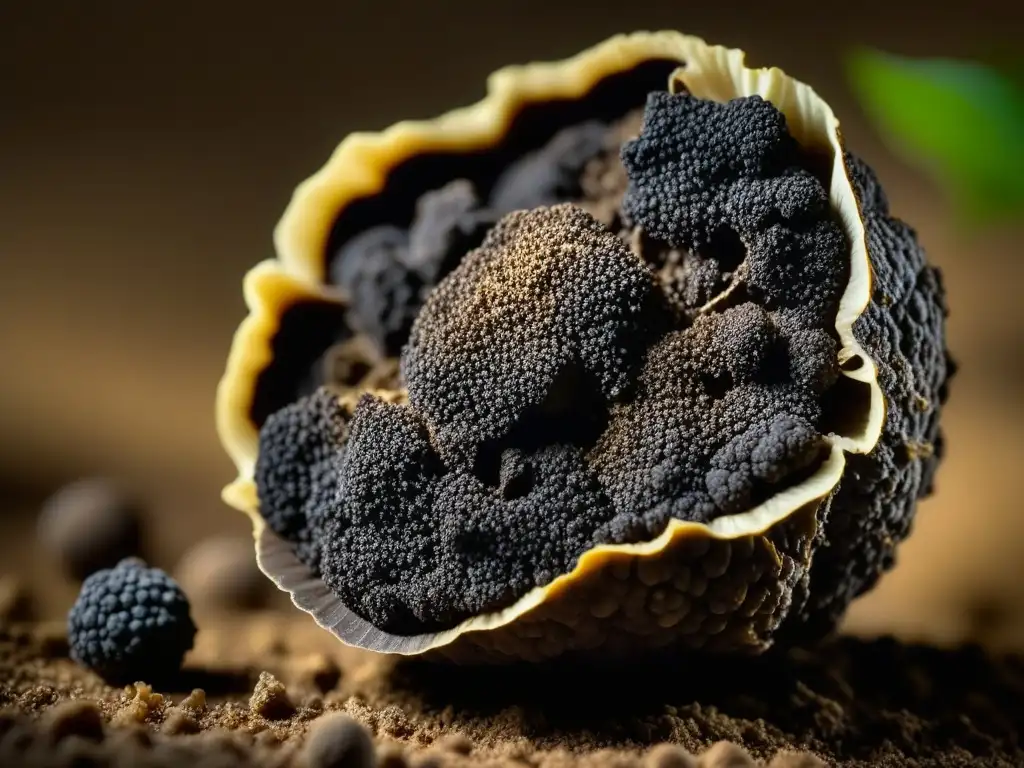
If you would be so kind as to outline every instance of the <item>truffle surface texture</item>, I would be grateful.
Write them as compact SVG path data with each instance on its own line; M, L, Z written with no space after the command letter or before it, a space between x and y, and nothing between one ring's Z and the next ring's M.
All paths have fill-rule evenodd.
M109 681L118 684L173 673L179 669L185 655L192 647L196 631L185 594L167 574L158 569L148 567L139 559L127 558L111 569L99 570L86 579L68 617L70 656L77 662L93 670Z

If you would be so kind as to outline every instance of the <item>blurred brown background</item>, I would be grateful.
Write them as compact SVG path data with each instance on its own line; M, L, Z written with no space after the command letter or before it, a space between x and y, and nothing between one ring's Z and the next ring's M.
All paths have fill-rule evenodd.
M1021 425L1024 320L1022 225L971 235L954 229L940 191L894 157L864 123L843 82L840 54L850 44L866 44L909 55L1005 59L1023 37L1019 9L1012 0L976 0L967 6L908 0L863 0L857 3L673 2L638 0L614 4L519 0L513 3L429 2L289 2L262 13L247 3L46 2L3 0L0 17L0 572L30 577L46 611L55 615L69 606L74 587L60 580L34 540L34 516L41 499L65 481L96 472L121 478L150 502L156 563L169 568L194 541L216 531L247 535L245 518L220 504L219 489L234 473L214 434L213 397L234 329L244 314L240 282L247 267L272 254L271 232L294 186L320 166L338 141L352 129L378 129L405 117L425 117L481 97L485 75L502 64L567 56L618 31L672 27L749 51L751 64L774 64L813 84L840 113L849 144L877 167L898 214L914 224L935 262L945 269L952 307L949 340L963 366L946 417L950 448L935 497L922 506L916 532L902 550L900 567L850 613L850 629L949 640L963 636L972 606L985 606L1002 643L1024 647L1024 519L1017 493L1024 459Z

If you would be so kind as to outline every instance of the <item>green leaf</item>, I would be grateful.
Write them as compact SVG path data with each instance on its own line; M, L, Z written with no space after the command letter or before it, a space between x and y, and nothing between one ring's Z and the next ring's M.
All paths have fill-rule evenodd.
M1024 91L1010 78L980 64L946 59L910 59L862 47L851 54L847 61L847 70L853 89L869 117L897 151L906 155L908 159L929 169L950 194L961 215L977 222L1024 212Z

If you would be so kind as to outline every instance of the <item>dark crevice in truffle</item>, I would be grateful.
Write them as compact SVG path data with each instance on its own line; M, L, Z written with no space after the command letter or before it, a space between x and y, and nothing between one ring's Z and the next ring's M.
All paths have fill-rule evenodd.
M823 422L834 434L848 436L859 436L863 434L868 425L871 409L871 384L846 376L840 376L835 383L823 396L822 401Z
M584 455L592 449L606 429L610 419L610 404L601 396L599 384L578 361L574 361L557 373L545 398L536 406L525 411L519 421L505 434L499 438L485 441L478 446L473 472L486 485L508 493L505 481L515 476L515 487L521 492L529 476L528 463L522 458L550 446L574 446ZM517 475L516 467L521 465L526 468Z
M840 370L847 373L852 373L860 370L865 364L864 360L860 355L856 354L851 356L840 364Z
M726 280L735 271L746 258L746 248L735 228L727 224L722 224L712 232L706 245L698 251L697 256L702 259L713 259Z
M346 322L345 307L335 302L312 300L302 300L293 304L281 312L278 328L271 341L271 355L273 363L262 370L257 378L249 415L251 420L257 427L261 427L270 415L312 392L325 383L322 359L326 351L334 345L351 337L352 333Z

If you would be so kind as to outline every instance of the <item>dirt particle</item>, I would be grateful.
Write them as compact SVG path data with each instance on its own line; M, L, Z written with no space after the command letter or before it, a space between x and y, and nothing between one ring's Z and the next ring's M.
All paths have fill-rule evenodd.
M51 705L57 701L59 696L56 690L51 686L43 684L39 684L31 687L20 696L18 702L20 708L24 711L39 711Z
M435 744L438 749L456 754L465 755L469 755L473 751L474 745L473 741L469 737L462 733L457 732L446 735L438 739Z
M200 732L200 725L192 712L186 709L176 708L172 708L168 712L161 729L165 733L171 735L191 734Z
M374 719L374 724L378 734L387 735L397 739L406 739L416 734L416 730L405 713L399 706L389 705L380 710Z
M826 763L812 753L805 752L781 751L774 756L769 764L769 768L827 768Z
M264 671L260 675L249 702L250 710L270 720L280 720L289 718L295 711L295 705L291 700L284 685L271 673Z
M739 745L728 741L719 741L707 749L700 757L700 768L753 768L755 762L749 753Z
M301 752L300 763L305 768L372 768L375 764L375 756L373 740L365 727L360 723L349 716L341 713L332 713L321 717L313 723Z
M75 736L94 742L101 742L104 738L104 724L102 716L97 706L94 702L86 700L71 700L57 705L47 712L44 722L44 727L54 741L58 742L68 737Z
M141 681L126 687L124 693L123 705L114 717L114 721L117 725L146 722L153 719L164 711L165 705L164 697L160 694L153 691L151 686Z
M696 758L677 744L664 743L655 746L648 752L644 759L644 768L697 768L698 763Z
M183 709L187 709L196 714L200 714L206 711L207 705L206 694L204 690L200 688L196 688L184 699L180 702L179 707Z

